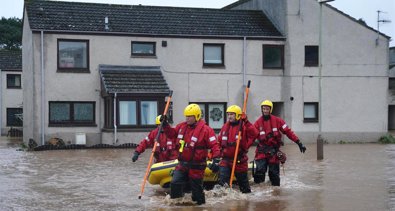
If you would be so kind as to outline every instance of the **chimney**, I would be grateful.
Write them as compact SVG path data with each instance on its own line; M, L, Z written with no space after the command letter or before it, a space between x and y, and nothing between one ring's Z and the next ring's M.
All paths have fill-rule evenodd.
M105 31L108 31L109 29L108 23L109 23L108 17L106 16L104 20L105 26Z

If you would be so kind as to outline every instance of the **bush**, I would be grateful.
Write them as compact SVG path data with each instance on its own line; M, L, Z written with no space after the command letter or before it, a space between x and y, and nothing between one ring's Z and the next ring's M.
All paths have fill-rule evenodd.
M380 137L378 141L379 143L386 144L395 144L395 139L391 134L387 134L385 135Z

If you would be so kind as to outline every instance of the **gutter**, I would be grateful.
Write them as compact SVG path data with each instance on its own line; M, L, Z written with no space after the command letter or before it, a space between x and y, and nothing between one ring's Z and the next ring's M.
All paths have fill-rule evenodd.
M113 117L114 115L114 120L113 124L114 128L114 139L113 144L117 143L118 139L117 141L117 120L116 116L117 118L116 113L117 113L116 104L117 92L115 92L114 95L113 105L114 109L112 110L114 110Z
M188 38L211 38L216 39L220 38L235 39L243 39L247 37L250 39L255 39L276 40L286 40L286 36L253 36L247 35L249 36L241 35L204 35L182 34L157 34L137 33L123 32L119 32L85 31L80 31L60 30L46 30L45 29L46 33L59 34L76 34L97 35L105 35L112 36L116 35L133 36L155 37L167 37ZM40 32L40 30L32 30L33 33L38 32Z
M40 34L40 38L41 42L40 45L41 56L41 60L40 65L41 63L41 97L41 145L44 145L45 143L45 131L44 120L45 114L44 116L45 108L45 85L44 87L45 80L44 82L45 78L44 57L44 49L43 45L44 37L44 31L41 30Z
M242 63L243 67L242 68L243 82L243 86L245 89L246 85L246 37L244 37L243 40L243 54ZM243 99L245 98L245 94L243 91Z

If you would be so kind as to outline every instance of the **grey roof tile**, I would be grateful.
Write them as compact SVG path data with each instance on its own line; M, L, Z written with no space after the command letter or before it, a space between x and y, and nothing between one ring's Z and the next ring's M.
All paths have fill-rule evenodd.
M129 66L107 65L99 65L99 69L101 77L102 82L107 93L146 93L167 94L170 90L161 72L160 67L156 66Z
M22 51L20 50L0 50L0 69L3 70L22 70Z
M88 3L34 0L26 3L30 26L32 30L47 30L77 32L102 32L160 35L197 36L271 36L277 37L282 35L273 25L262 11L254 10L232 10L197 8L171 7L124 5ZM105 30L104 18L109 18L109 31Z

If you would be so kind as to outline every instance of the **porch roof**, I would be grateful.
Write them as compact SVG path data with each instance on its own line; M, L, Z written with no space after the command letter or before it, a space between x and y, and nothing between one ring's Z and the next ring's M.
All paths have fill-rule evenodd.
M99 70L103 87L106 93L135 93L158 94L167 94L170 90L168 86L166 81L163 76L159 66L129 66L109 65L99 64Z

